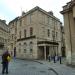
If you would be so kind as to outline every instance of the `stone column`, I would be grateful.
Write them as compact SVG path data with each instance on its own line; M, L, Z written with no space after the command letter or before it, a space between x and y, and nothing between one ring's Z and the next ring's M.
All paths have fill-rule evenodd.
M44 46L44 57L46 61L46 46Z
M51 57L51 49L50 51L51 47L49 45L49 54Z

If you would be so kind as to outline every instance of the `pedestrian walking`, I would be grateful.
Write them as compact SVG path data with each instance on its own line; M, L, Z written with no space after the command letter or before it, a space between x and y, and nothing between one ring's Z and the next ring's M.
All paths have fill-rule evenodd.
M3 53L2 58L2 74L6 73L7 75L8 73L8 67L10 59L10 55L8 51L7 49L7 51Z

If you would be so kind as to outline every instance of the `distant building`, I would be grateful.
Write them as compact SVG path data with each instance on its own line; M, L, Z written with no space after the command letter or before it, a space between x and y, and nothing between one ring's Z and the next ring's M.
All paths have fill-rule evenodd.
M64 18L64 26L65 36L66 50L66 54L67 64L71 65L75 65L75 0L72 0L69 2L64 6L63 7L63 11L60 12L63 14Z
M62 57L66 57L66 53L65 46L65 37L64 26L61 26L62 37L61 44L61 53Z
M12 56L15 56L14 52L15 52L17 40L17 35L16 37L17 33L17 22L19 17L16 18L10 22L9 23L8 27L9 25L9 42L10 40L9 45L10 43L9 48L10 52Z
M9 35L9 29L7 25L5 20L1 20L0 18L0 56L4 51L4 50L8 49L8 47L9 39L8 41Z
M49 54L51 56L57 55L61 55L61 45L62 35L61 28L62 24L59 19L58 19L54 16L52 10L51 12L47 12L39 7L38 6L25 13L23 11L22 16L20 16L17 20L15 19L9 23L10 29L10 33L12 42L10 41L11 42L10 46L11 44L11 49L14 50L13 53L14 54L16 54L17 59L18 58L33 59L47 59ZM12 38L16 37L15 38L15 39ZM15 43L11 43L13 42L15 42ZM15 48L15 50L13 49ZM15 53L14 52L15 51Z

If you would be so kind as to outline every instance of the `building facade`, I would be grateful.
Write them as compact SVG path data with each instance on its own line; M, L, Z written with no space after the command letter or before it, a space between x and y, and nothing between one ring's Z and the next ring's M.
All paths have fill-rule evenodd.
M0 18L0 56L4 51L4 50L8 49L9 39L9 29L7 25L5 20L1 20Z
M17 29L16 36L16 45L14 44L16 48L15 50L16 54L17 59L18 58L33 59L47 59L48 57L48 55L53 56L57 55L61 55L61 38L62 40L61 34L62 36L61 30L61 26L62 24L59 19L56 18L53 14L53 12L48 12L42 9L37 6L36 7L25 13L23 12L22 16L19 17L16 24L16 31ZM12 24L16 21L14 20L13 19ZM12 26L11 23L10 26ZM10 35L12 32L11 30L11 32Z
M9 25L9 49L12 56L15 56L16 53L15 52L16 46L17 38L16 34L17 36L17 22L19 17L16 18L10 22L9 21L8 27Z
M61 42L62 43L61 46L61 53L62 57L66 57L66 53L65 46L65 37L64 26L61 26L62 37Z
M63 7L63 11L60 12L63 14L64 18L64 24L65 36L66 50L66 54L67 64L71 65L75 65L75 0L72 0L69 2L64 6Z

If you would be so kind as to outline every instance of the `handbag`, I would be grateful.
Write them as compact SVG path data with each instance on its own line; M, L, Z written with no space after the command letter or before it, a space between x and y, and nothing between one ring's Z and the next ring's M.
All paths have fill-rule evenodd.
M7 57L8 62L10 62L11 58L12 57L8 56Z

